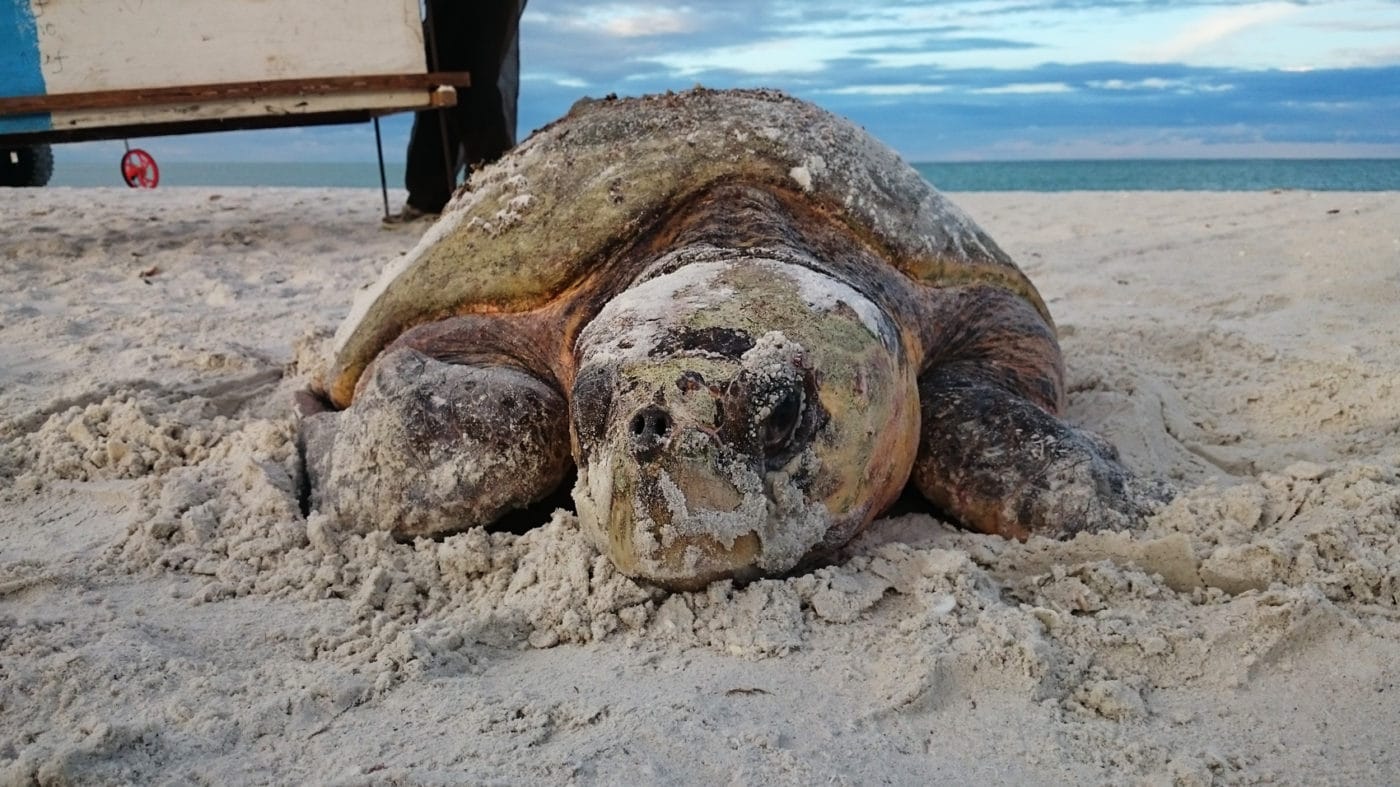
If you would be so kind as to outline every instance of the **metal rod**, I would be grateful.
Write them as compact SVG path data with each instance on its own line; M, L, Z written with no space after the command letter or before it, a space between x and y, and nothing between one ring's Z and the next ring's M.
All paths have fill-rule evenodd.
M390 210L387 192L387 179L386 175L379 118L375 117L373 121L375 136L379 172L383 202L384 214L387 219L390 215Z
M437 112L441 146L443 153L446 183L449 200L456 189L456 175L457 165L455 148L450 150L447 114L440 108ZM439 52L436 27L433 10L434 0L427 0L424 5L425 21L428 43L429 69L437 72L439 65Z

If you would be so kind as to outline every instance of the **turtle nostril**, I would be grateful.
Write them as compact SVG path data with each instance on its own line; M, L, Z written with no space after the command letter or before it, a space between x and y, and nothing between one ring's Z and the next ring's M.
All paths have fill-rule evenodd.
M636 442L643 445L652 445L658 442L668 434L671 426L671 419L666 411L656 406L648 406L635 414L630 423L630 429Z
M801 415L802 396L798 391L794 390L786 393L773 408L764 425L764 438L765 448L771 450L783 447L794 432Z

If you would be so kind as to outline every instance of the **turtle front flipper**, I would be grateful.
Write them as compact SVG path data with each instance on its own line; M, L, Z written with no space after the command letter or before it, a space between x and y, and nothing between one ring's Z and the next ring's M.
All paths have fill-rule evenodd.
M1163 482L1137 476L1120 462L1116 448L1096 435L1071 426L1005 385L999 370L979 366L976 362L961 362L931 369L919 381L922 416L921 444L912 480L924 497L971 529L1021 539L1033 534L1064 538L1078 532L1133 528L1171 495Z
M556 386L518 365L505 362L447 363L410 346L396 346L380 356L368 370L350 408L303 415L301 438L309 483L309 505L335 517L344 531L390 530L398 538L444 534L492 523L508 511L539 501L556 489L570 470L567 404Z

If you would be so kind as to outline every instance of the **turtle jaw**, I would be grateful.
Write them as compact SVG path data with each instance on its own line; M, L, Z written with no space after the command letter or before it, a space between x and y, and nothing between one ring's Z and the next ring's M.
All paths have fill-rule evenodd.
M639 451L636 439L630 439L631 450L607 453L581 466L575 494L581 520L622 573L674 590L693 590L720 579L743 581L791 569L832 527L831 517L789 473L765 471L762 462L740 454L709 429L677 424L662 443Z
M719 579L730 578L742 581L757 577L764 547L757 533L763 516L763 502L752 496L745 499L732 484L717 478L696 465L689 474L677 477L653 463L620 468L614 480L635 485L631 495L614 496L603 524L608 554L620 572L674 590L695 590Z

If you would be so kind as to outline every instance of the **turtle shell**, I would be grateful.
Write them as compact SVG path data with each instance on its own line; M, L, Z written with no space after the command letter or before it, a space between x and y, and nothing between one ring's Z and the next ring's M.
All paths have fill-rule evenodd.
M716 91L698 88L684 93L578 102L564 118L539 131L502 160L478 172L409 254L389 266L375 285L363 293L337 333L326 391L337 406L347 406L362 371L384 347L410 327L454 315L534 310L564 296L673 207L719 183L737 181L802 189L910 278L937 287L980 281L1018 292L1049 319L1045 306L1031 284L989 237L888 148L851 123L813 105L778 92L757 90Z

